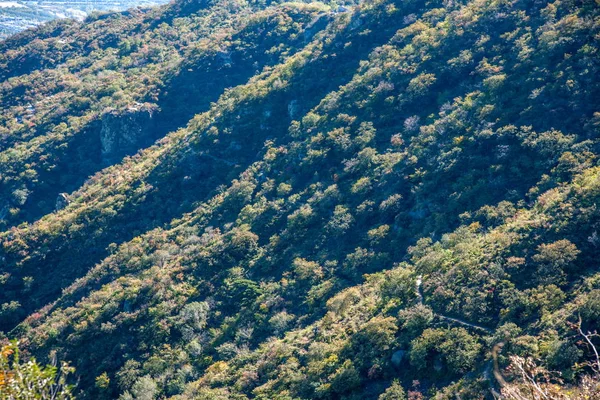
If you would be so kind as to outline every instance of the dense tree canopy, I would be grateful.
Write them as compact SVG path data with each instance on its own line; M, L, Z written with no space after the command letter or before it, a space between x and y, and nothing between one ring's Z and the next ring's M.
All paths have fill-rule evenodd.
M428 0L373 0L343 3L299 3L181 0L154 10L95 15L81 24L58 21L0 42L0 336L20 340L24 358L65 360L75 367L73 393L83 399L454 399L519 398L533 388L554 399L586 399L600 392L599 338L594 332L600 330L600 168L598 164L600 125L600 9L594 1Z

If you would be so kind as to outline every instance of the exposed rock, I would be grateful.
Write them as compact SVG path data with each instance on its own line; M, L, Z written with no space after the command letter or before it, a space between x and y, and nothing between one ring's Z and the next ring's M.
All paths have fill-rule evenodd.
M406 355L406 350L396 350L398 351L394 352L391 358L391 360L392 364L396 367L399 367L401 364L403 360Z
M293 119L298 115L298 109L299 109L298 105L298 101L294 99L288 104L288 113L290 118Z
M152 132L152 117L154 108L142 104L138 104L134 107L130 107L124 114L110 113L103 116L101 122L100 135L102 160L104 164L112 164L119 161L122 157L133 154L143 147L152 144L154 140Z
M226 51L228 52L222 51L217 54L218 59L222 62L224 66L230 67L233 64L231 55L232 55L231 51Z
M68 194L66 193L60 193L57 198L56 201L55 210L58 211L64 208L70 203L70 199Z
M313 39L315 34L320 31L333 19L332 16L336 12L327 13L323 12L310 23L305 29L303 34L305 43L307 43Z
M5 219L8 214L10 209L10 205L6 203L1 207L0 208L0 221Z

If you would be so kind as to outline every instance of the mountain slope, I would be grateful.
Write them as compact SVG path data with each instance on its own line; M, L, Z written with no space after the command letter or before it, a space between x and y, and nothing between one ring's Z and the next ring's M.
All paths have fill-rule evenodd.
M534 357L544 368L562 373L563 387L573 393L581 377L595 372L584 364L595 357L572 328L579 320L584 331L599 329L598 229L600 98L598 45L600 18L594 2L517 2L501 1L423 2L379 0L341 8L320 4L177 3L141 15L109 17L106 23L73 26L74 32L97 29L108 38L101 50L77 49L65 54L49 49L3 85L3 119L9 122L34 100L36 113L22 129L9 128L0 162L8 209L1 247L0 327L40 359L54 352L77 368L81 398L259 398L263 399L340 398L398 398L401 388L431 398L486 398L511 379L508 356ZM90 96L82 112L73 107L78 88L40 86L60 77L85 81L104 94L117 78L103 79L111 62L124 80L111 95ZM26 44L14 40L4 59L6 77ZM77 187L52 214L52 206L30 204ZM101 155L110 146L97 137L112 131L122 153ZM51 32L40 30L40 40L63 41L60 30ZM107 32L117 32L124 17L128 27L112 40ZM39 128L66 120L66 130ZM143 135L140 141L122 138L133 132ZM149 61L133 68L143 52ZM66 170L75 177L61 183ZM66 63L73 77L62 74Z

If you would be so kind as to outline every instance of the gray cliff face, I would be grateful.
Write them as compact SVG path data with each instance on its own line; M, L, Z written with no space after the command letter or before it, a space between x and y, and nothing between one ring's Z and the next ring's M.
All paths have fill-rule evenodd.
M127 155L131 155L141 148L151 144L154 140L152 120L154 109L147 107L132 107L123 114L118 114L112 113L104 115L101 120L100 135L102 163L106 165L109 165L119 161L123 157Z
M70 198L68 194L66 193L60 193L57 197L55 207L55 211L58 211L66 207L70 202Z

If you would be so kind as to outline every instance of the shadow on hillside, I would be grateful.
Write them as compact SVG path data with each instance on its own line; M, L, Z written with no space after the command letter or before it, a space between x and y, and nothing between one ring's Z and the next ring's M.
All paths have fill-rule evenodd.
M43 253L43 259L28 259L19 270L19 276L37 276L33 292L37 294L22 305L25 315L59 297L62 289L108 255L106 248L111 243L121 243L192 210L195 204L207 199L219 185L227 184L257 158L267 138L286 142L288 126L291 121L289 106L294 103L297 115L301 115L318 104L324 96L350 80L359 64L376 47L382 44L394 34L400 22L391 17L376 16L369 20L358 18L336 33L321 52L328 57L316 57L305 64L292 76L284 89L274 89L268 97L259 96L229 112L223 112L216 124L220 130L229 130L227 139L216 143L202 139L196 151L186 152L158 165L144 182L154 188L141 202L127 203L112 216L88 220L87 229L71 233L67 240L60 234L45 245L48 251ZM161 100L161 105L177 104L177 98L192 96L199 87L187 83L195 79L208 80L204 71L183 71L169 83L179 89ZM0 295L0 304L15 297L10 288ZM223 87L231 85L231 81L223 78L220 71L214 75L214 79L220 79ZM0 329L12 328L19 320L2 323ZM235 80L249 77L241 71ZM182 118L194 110L182 111ZM52 272L41 265L53 265ZM18 261L17 257L7 263L11 265ZM162 114L159 119L165 119L170 114ZM249 57L247 63L255 63ZM170 129L168 123L162 129Z

